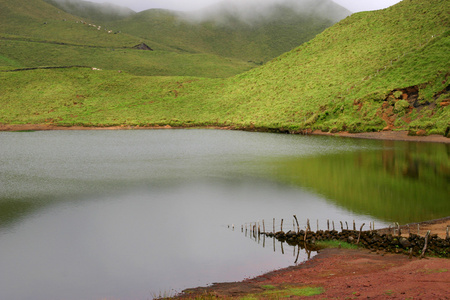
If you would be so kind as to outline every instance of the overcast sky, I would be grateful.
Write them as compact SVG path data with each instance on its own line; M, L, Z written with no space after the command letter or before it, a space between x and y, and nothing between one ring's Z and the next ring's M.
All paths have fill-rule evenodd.
M90 0L88 1L102 3L107 2L127 7L136 11L140 11L152 8L165 8L173 10L194 10L202 8L212 4L224 1L231 1L229 0ZM333 1L345 7L353 12L382 9L400 2L400 0L335 0ZM259 0L262 1L277 1L275 0ZM239 0L244 1L246 0Z

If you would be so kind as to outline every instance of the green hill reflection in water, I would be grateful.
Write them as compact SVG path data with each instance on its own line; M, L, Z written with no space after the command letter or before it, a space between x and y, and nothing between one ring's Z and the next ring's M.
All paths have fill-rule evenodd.
M330 154L311 157L291 158L281 161L273 162L273 174L278 180L295 185L300 185L318 193L340 206L358 213L368 214L389 222L399 222L403 224L440 218L450 215L450 144L412 143L393 141L384 141L382 150L359 151L336 154Z

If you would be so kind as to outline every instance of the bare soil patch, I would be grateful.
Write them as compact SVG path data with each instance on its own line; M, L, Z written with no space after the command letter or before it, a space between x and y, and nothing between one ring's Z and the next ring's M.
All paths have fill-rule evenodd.
M209 295L226 298L242 297L251 294L256 298L267 290L267 286L272 286L276 289L284 289L290 287L323 287L323 294L307 297L313 299L351 299L360 298L383 299L449 299L450 273L450 260L437 258L411 259L404 255L380 253L375 253L363 250L325 249L312 259L300 265L276 271L251 279L240 282L230 283L216 283L209 287L204 287L186 290L180 298L193 298L199 296ZM300 298L293 295L291 298Z

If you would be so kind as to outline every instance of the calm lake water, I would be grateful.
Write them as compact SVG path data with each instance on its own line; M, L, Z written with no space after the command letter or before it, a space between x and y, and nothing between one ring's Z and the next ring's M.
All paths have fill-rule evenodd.
M296 258L296 249L270 240L256 241L240 231L241 224L265 220L266 227L272 228L272 219L276 218L277 230L283 218L285 232L292 227L293 214L297 216L303 228L309 217L314 230L318 219L320 228L325 228L327 220L361 224L373 221L378 228L395 221L403 223L450 216L450 145L362 140L328 137L208 130L144 130L139 131L84 131L0 132L0 299L150 299L161 294L174 294L186 288L207 285L214 282L237 281L272 270L293 265ZM306 260L307 254L301 251L298 262ZM228 227L235 223L235 231Z

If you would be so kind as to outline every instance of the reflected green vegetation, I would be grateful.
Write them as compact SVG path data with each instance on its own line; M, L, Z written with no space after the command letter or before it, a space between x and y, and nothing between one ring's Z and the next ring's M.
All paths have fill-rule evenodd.
M368 214L383 220L399 222L403 224L440 218L450 215L450 205L449 201L450 189L450 145L440 144L412 143L385 141L383 150L375 151L361 151L294 159L290 158L277 162L273 166L273 175L284 182L307 187L323 195L340 206L359 213Z
M40 208L41 204L37 201L33 202L34 201L22 201L15 199L0 199L0 228L5 227L21 219L25 216L34 212Z

